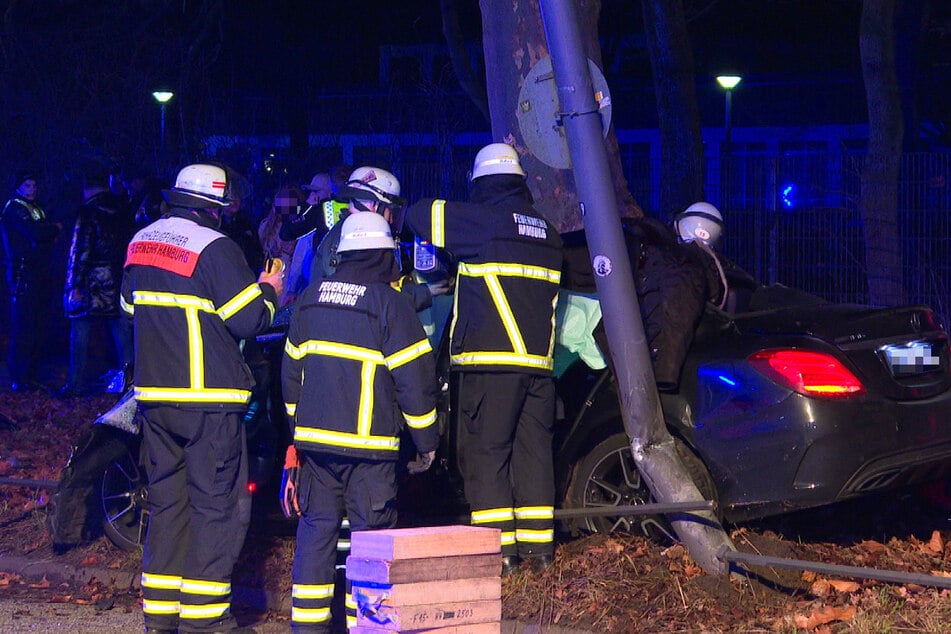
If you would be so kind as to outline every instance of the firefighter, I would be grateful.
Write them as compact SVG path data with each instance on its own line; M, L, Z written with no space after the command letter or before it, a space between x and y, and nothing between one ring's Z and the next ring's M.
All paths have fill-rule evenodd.
M410 466L411 473L425 471L432 463L437 445L435 363L431 348L409 300L390 285L400 276L395 242L388 222L378 213L358 212L349 215L342 224L337 252L340 260L333 275L309 285L299 299L290 324L282 369L282 387L294 443L289 449L281 500L286 515L299 515L293 571L292 627L295 632L330 632L338 532L345 512L352 530L392 528L396 525L397 464L400 429L407 427L419 456ZM348 606L347 626L356 625L352 601ZM376 202L365 201L366 205L375 209Z
M449 252L458 262L454 317L451 329L451 366L457 380L459 415L457 452L472 524L499 528L502 532L503 574L509 574L522 558L530 559L535 572L544 570L552 564L554 485L552 447L555 394L553 379L554 313L558 294L562 259L561 240L555 228L536 212L516 150L507 144L493 143L481 149L474 159L470 203L423 199L407 209L406 224L416 235Z
M136 363L134 373L135 395L143 414L142 441L151 515L142 561L143 612L147 632L223 631L237 628L231 609L231 574L245 537L250 516L245 435L242 420L252 389L251 374L243 360L239 340L252 337L271 325L283 284L281 274L264 272L256 279L237 244L220 231L221 209L229 204L227 171L221 166L195 163L180 170L173 187L162 192L168 207L160 219L137 232L128 248L122 287L122 308L134 321Z

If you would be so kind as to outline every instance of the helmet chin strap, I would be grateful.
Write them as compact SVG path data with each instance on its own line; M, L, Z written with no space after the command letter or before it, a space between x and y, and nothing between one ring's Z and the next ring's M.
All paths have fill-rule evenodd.
M359 199L353 199L352 202L354 206L357 210L362 212L371 211L371 209L367 206L366 206L365 202Z

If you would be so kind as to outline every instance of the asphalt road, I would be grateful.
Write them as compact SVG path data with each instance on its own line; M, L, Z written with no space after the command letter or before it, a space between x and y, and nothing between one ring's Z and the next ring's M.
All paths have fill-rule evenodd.
M22 633L38 633L67 632L81 634L100 633L104 634L141 632L143 628L143 619L141 611L137 606L117 606L107 610L101 610L92 605L81 605L74 603L60 603L38 602L25 598L5 599L0 596L0 631L5 634ZM271 634L290 632L289 621L275 622L247 623L240 624L253 628L255 632Z

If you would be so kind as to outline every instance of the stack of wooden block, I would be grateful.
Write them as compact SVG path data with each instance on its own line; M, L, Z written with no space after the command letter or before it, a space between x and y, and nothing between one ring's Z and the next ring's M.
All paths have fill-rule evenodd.
M501 558L500 533L498 529L464 526L444 526L355 532L351 536L351 553L347 560L347 578L352 582L352 597L357 606L357 627L350 627L350 634L389 634L393 632L438 634L501 634Z

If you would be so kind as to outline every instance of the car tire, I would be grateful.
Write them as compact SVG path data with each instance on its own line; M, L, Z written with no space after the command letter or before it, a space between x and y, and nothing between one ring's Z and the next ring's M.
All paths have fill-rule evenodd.
M588 508L645 504L652 501L652 496L631 455L629 438L624 432L614 434L597 443L575 463L566 491L565 508ZM594 532L607 533L616 531L637 532L659 543L665 543L673 540L673 530L663 515L629 515L625 516L594 516L572 519L567 522L567 529L574 535ZM688 472L703 496L716 502L715 488L712 478L703 463L681 439L674 437L675 447Z
M103 514L103 530L108 539L119 548L125 551L135 551L144 547L149 518L147 480L134 451L131 449L107 467L100 482L99 491Z

